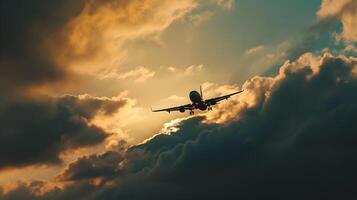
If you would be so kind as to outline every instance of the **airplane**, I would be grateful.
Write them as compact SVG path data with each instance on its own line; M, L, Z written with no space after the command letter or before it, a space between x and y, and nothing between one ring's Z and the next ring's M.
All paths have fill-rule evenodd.
M226 95L218 97L208 99L204 100L203 97L202 91L202 87L200 85L200 93L194 90L189 93L189 99L190 99L192 103L175 107L167 108L163 109L153 110L151 109L152 112L158 112L165 111L169 113L173 111L178 111L182 113L183 113L187 110L190 110L189 114L191 115L195 114L193 110L198 109L202 111L209 110L207 111L212 110L211 106L215 105L220 101L224 100L224 99L228 100L230 97L239 93L243 92L243 90L239 91Z

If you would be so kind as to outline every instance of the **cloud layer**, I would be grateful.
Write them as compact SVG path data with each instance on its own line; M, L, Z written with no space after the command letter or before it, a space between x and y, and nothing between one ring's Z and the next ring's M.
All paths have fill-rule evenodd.
M114 72L128 53L125 49L125 42L146 38L154 39L175 21L190 13L199 4L194 0L133 0L125 1L113 0L47 1L43 0L27 1L0 1L0 16L3 30L0 35L0 170L30 166L58 164L63 161L62 155L74 150L102 144L106 140L110 141L107 147L108 151L79 158L64 169L53 182L35 181L19 182L12 188L0 187L0 199L195 199L257 199L262 198L313 199L355 197L354 191L357 163L356 158L357 126L355 122L357 111L357 59L353 57L334 56L329 53L318 56L309 53L299 56L305 49L298 49L299 58L285 63L275 77L254 77L243 84L244 92L230 101L219 104L217 109L201 116L176 120L166 124L161 133L141 144L127 149L125 143L109 131L122 126L135 111L130 107L121 123L115 115L128 104L134 104L126 98L116 97L110 98L87 95L67 95L56 97L39 95L34 89L55 84L66 85L77 73L102 77ZM356 0L324 0L318 15L320 19L315 31L323 31L323 26L340 21L344 30L338 37L350 45L344 51L354 51L352 43L356 41ZM143 67L121 74L114 74L121 79L132 78L139 82L154 76L154 72ZM234 6L234 0L214 0L210 2L230 11ZM188 66L180 75L192 75L203 70L203 64ZM201 15L191 16L192 20L199 23L209 18L214 14L202 11ZM216 89L218 94L236 90L236 86L223 86ZM264 47L252 48L249 53L257 52ZM170 67L170 71L177 72L176 68ZM107 116L112 116L111 120L105 120Z
M4 90L10 87L26 88L30 87L56 83L71 78L77 74L87 74L100 77L117 70L118 66L126 56L127 52L123 45L128 41L146 38L154 38L176 20L188 13L198 5L194 0L165 1L149 0L142 1L134 0L126 1L112 0L106 1L90 0L49 2L42 0L33 1L1 1L1 19L4 19L2 25L3 30L0 35L1 46L0 53L1 78L2 82L0 89Z
M88 95L72 96L67 96L55 98L46 97L42 97L41 100L25 97L21 97L17 96L9 99L3 99L0 108L0 168L15 167L21 167L36 164L57 164L61 162L60 154L67 151L99 144L111 135L97 126L90 123L97 114L108 115L115 113L126 104L126 100L93 97Z
M245 91L235 104L220 107L227 113L233 112L223 125L212 123L202 123L203 119L214 121L211 115L222 115L223 113L211 113L205 116L181 120L172 134L160 134L145 143L131 148L124 155L121 151L81 158L59 176L64 180L77 181L64 188L38 196L33 195L31 186L24 184L3 196L4 199L10 199L17 195L23 195L35 199L52 199L84 197L88 199L146 199L150 198L173 199L215 199L224 197L230 199L242 198L247 199L268 198L311 199L332 197L341 198L353 194L355 171L357 164L355 157L357 150L355 146L357 127L354 120L357 110L357 77L356 73L357 59L352 57L336 56L327 53L321 56L306 54L300 57L297 61L284 63L277 76L271 78L265 77L256 77L246 82L243 87Z
M180 18L198 5L193 0L175 1L139 1L135 0L125 1L111 0L105 1L91 0L69 1L71 0L49 2L44 0L26 1L0 1L0 14L2 30L0 37L1 44L0 49L0 146L0 168L13 167L20 167L34 164L57 163L61 161L60 154L66 151L93 145L100 144L110 134L97 124L93 124L92 120L98 115L107 116L116 112L126 103L126 99L116 98L101 98L88 95L53 97L48 97L43 94L58 94L52 87L62 89L69 84L78 83L78 74L88 74L96 76L101 73L107 74L118 67L117 59L121 59L125 52L122 47L125 41L150 37L163 31L175 20ZM122 79L131 78L139 82L154 76L154 72L142 67L136 70L117 75Z

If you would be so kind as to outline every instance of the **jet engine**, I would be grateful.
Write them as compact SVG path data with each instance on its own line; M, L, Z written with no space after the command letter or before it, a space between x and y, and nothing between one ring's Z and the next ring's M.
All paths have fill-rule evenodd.
M184 107L180 107L179 110L181 113L185 112L185 108Z

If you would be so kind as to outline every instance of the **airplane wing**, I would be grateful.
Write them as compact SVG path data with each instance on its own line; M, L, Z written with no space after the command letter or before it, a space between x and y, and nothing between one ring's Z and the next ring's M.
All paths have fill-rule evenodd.
M170 112L174 111L178 111L193 110L194 108L195 107L191 104L187 104L185 105L174 107L169 108L154 110L151 111L154 112L158 112L165 111L170 113Z
M209 99L205 100L205 103L208 105L214 105L218 102L223 100L226 99L230 98L230 97L239 93L243 92L243 90L236 92L226 95L222 96Z

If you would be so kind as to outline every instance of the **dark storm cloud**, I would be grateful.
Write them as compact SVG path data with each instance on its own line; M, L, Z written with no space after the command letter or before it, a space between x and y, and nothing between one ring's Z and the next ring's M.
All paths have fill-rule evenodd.
M45 46L46 40L52 42L60 39L61 28L73 17L80 13L84 5L84 1L69 1L71 0L58 1L34 0L36 1L16 0L6 0L0 2L0 24L1 28L0 39L0 74L1 84L0 89L12 92L17 87L27 87L36 84L35 85L61 80L67 75L65 70L66 66L59 66L55 64L48 48Z
M41 100L24 97L9 98L2 101L0 105L0 168L11 167L19 167L33 164L54 163L60 162L59 154L63 151L99 144L109 135L99 127L87 123L99 112L107 115L116 111L121 107L125 105L125 100L115 100L92 97L87 95L78 97L74 96L65 96L58 98L41 97Z
M93 155L80 158L75 162L69 165L67 169L63 173L57 177L59 180L66 181L73 181L94 178L104 178L106 179L117 176L120 170L118 164L124 160L123 152L118 151L110 151L100 155Z
M59 189L35 198L29 187L21 187L3 196L4 199L11 199L17 194L26 195L35 199L54 199L69 195L75 195L68 198L84 197L88 199L253 199L269 198L300 199L311 199L356 197L355 188L357 161L357 125L355 121L357 110L357 76L355 72L357 62L355 58L336 57L326 54L317 66L303 65L299 62L287 63L281 70L279 75L272 79L261 77L249 80L244 92L255 92L259 100L253 107L245 106L239 112L239 121L234 120L224 126L216 124L206 125L201 123L202 118L197 117L183 121L179 126L180 130L170 135L159 135L147 142L129 149L124 159L125 163L119 173L110 160L119 165L123 161L121 156L114 156L113 152L108 152L109 158L105 155L85 157L72 164L65 172L69 180L83 180L82 177L101 177L110 179L110 184L101 183L96 185L88 181L78 181L63 190ZM271 83L270 87L261 86L262 79ZM98 168L91 166L90 161L95 167L98 162Z
M61 66L56 62L51 48L57 48L52 44L60 44L64 37L66 25L81 13L87 1L83 0L74 1L70 0L57 0L53 1L43 0L6 0L0 2L0 25L1 29L0 38L0 159L0 168L25 166L33 164L52 163L60 162L59 154L64 151L101 143L109 135L100 128L88 122L99 112L105 115L111 115L125 104L125 100L115 100L107 98L99 98L88 96L65 96L57 98L46 97L29 92L35 86L46 86L46 84L57 83L66 84L66 78L70 75L67 70L68 66Z
M64 44L67 44L70 34L68 28L69 23L81 14L86 5L91 5L88 8L95 10L105 4L110 4L113 6L123 7L132 1L121 1L103 0L99 1L81 0L30 0L2 0L0 3L0 26L1 30L0 35L0 93L7 92L16 92L17 89L26 89L30 87L66 81L74 74L69 68L68 63L64 63L57 60L60 57L67 53L62 50ZM70 46L70 50L81 48ZM94 55L91 54L87 59ZM69 55L74 57L77 55Z
M98 127L88 122L99 112L104 115L110 115L117 111L126 102L119 100L114 100L99 98L83 98L72 96L67 96L59 98L51 98L38 95L38 91L45 92L51 89L52 84L58 84L56 88L61 88L78 69L70 68L69 64L76 61L77 56L84 58L90 64L80 65L80 69L90 69L88 65L93 64L89 59L98 57L92 54L92 46L96 47L100 43L101 48L95 48L101 55L109 49L102 48L103 39L94 33L108 32L114 25L123 26L123 32L130 33L132 28L143 27L138 31L141 39L141 34L147 35L162 31L178 17L187 12L185 8L191 5L188 0L183 7L180 3L164 3L162 9L157 9L161 2L144 2L144 8L141 1L121 1L105 0L101 1L81 0L56 0L52 1L44 0L5 0L0 2L0 110L0 168L25 166L35 164L60 162L59 154L67 150L97 144L103 141L108 134ZM99 13L104 14L108 13L102 7L109 8L109 15L97 24L95 19L89 19L94 24L87 26L85 20L82 25L83 11L85 16ZM87 41L97 41L85 48L85 56L77 55L76 51L82 51L81 46L76 44L80 39ZM159 16L166 16L163 22L161 17L151 16L151 12L157 13L158 10L163 10ZM137 10L144 10L138 19ZM113 36L114 46L119 36ZM77 28L80 29L78 38L72 36L77 34ZM106 19L117 19L107 24ZM168 6L170 13L165 12ZM81 27L89 27L83 31ZM171 6L178 7L173 10ZM99 24L105 27L95 26ZM130 27L128 32L126 27Z
M289 199L304 198L311 199L351 194L356 174L357 161L356 157L357 127L354 121L357 111L357 79L352 70L357 61L347 61L340 58L325 57L317 75L312 76L312 68L308 67L295 68L294 64L288 66L284 72L284 78L275 80L271 90L270 98L259 101L257 105L240 113L240 121L232 123L225 127L212 125L208 127L201 124L199 119L187 120L181 127L180 131L170 136L162 135L155 138L149 142L137 147L145 152L144 156L140 157L129 165L131 169L141 169L135 174L141 174L143 179L106 192L102 195L113 199L122 196L135 199L143 199L147 197L169 199L209 199L232 198L254 199L266 197L276 198L280 197Z

